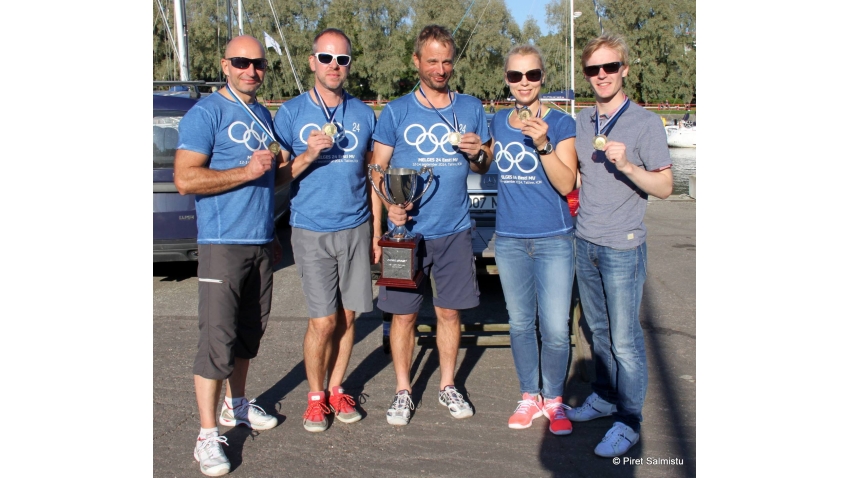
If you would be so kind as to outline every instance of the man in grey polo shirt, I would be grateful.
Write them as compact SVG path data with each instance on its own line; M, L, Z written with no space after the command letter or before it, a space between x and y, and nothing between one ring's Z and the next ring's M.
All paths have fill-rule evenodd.
M605 35L590 41L582 53L583 71L595 94L596 107L583 109L577 116L576 148L578 157L581 183L576 232L576 273L583 310L592 332L596 379L592 386L593 392L579 408L567 410L567 417L576 423L614 414L615 423L594 450L597 455L608 457L623 455L638 441L648 377L643 335L639 320L640 305L646 274L646 229L643 223L648 194L664 199L672 193L671 161L661 118L626 98L623 85L628 72L628 48L621 37Z
M274 189L279 164L270 149L274 141L269 110L256 101L256 93L263 82L266 67L265 50L254 37L240 35L228 43L220 65L227 79L227 86L199 101L181 120L174 170L175 184L181 194L194 194L198 226L199 330L198 350L193 367L195 390L201 425L194 454L204 475L219 476L230 472L230 464L221 447L228 439L219 435L215 415L222 384L226 379L226 395L218 421L225 426L243 425L259 431L274 428L279 420L245 398L245 388L250 360L257 355L271 308L274 225L273 217Z

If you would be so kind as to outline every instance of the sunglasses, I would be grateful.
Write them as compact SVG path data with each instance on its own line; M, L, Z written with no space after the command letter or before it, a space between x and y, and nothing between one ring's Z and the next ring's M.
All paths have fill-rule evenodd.
M346 54L342 54L336 55L329 53L323 53L315 53L314 55L321 64L329 65L335 60L340 67L348 66L351 61L351 56Z
M606 73L611 74L618 72L623 64L622 62L613 62L600 65L591 65L583 67L584 74L588 76L594 76L598 75L601 67Z
M510 70L505 73L506 78L509 83L517 83L521 81L523 76L525 76L529 82L539 82L542 78L542 69L534 69L528 71L524 73L518 71Z
M226 59L230 61L232 66L238 69L247 69L249 65L253 64L256 70L265 70L267 66L267 60L263 58L252 59L241 57L234 57Z

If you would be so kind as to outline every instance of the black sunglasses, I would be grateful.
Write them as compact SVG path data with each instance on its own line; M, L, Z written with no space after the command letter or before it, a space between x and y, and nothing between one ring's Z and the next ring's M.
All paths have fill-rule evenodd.
M583 68L584 74L588 76L594 76L598 75L601 67L606 73L611 74L618 72L623 64L622 62L613 62L600 65L588 65Z
M315 56L320 63L326 65L331 64L332 60L336 60L337 64L342 67L349 65L351 60L351 56L346 54L341 54L337 55L329 53L315 53Z
M539 82L542 78L542 69L534 69L528 71L524 73L518 71L510 70L505 73L507 81L510 83L517 83L521 81L523 76L527 78L529 82Z
M256 70L265 70L267 66L267 60L263 58L252 59L241 57L233 57L226 59L231 62L232 66L238 69L247 69L249 65L253 64Z

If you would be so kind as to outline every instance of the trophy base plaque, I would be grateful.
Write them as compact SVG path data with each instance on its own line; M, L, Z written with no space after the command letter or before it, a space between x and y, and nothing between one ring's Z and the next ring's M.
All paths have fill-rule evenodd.
M397 240L384 236L379 240L378 245L382 248L381 271L381 277L376 281L376 285L390 287L414 289L418 288L422 282L424 275L423 271L419 269L417 254L419 245L422 239L422 235L417 233L414 237Z

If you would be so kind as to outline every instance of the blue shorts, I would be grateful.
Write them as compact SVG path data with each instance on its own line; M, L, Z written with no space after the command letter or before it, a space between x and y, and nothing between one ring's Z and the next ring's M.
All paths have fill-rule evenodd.
M472 247L471 228L452 235L430 240L422 240L418 254L421 269L428 280L424 280L417 290L380 286L377 305L381 311L398 315L414 314L418 312L429 281L433 299L434 306L447 309L458 310L473 308L479 305L479 291L477 283L475 263Z

